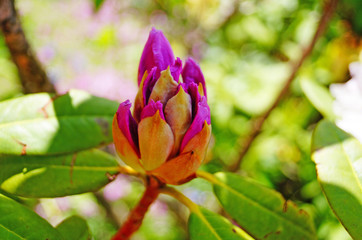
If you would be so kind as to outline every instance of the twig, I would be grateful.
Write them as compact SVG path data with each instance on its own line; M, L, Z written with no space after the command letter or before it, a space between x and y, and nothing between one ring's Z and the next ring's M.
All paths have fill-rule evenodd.
M113 226L117 229L119 229L121 225L118 218L117 217L114 212L111 205L109 203L103 196L100 192L95 192L94 195L98 202L104 209L106 212L107 218ZM127 166L118 166L116 169L119 173L136 177L141 178L145 183L146 181L146 175L143 174L138 172ZM113 179L118 175L113 175L108 177Z
M159 190L164 184L160 182L154 177L149 177L146 185L146 189L141 199L137 205L130 213L127 220L112 239L113 240L128 240L133 233L138 230L141 225L145 215L147 211L150 206L157 198L160 192Z
M96 198L99 204L103 207L106 212L107 216L107 219L109 219L111 224L117 229L119 229L121 225L111 206L101 193L97 192L93 194ZM146 182L146 175L142 174L143 173L138 172L127 166L118 166L117 169L119 173L123 174L140 178L145 182ZM114 178L118 175L113 175L115 176L111 176L109 177Z
M318 39L322 35L326 28L329 21L335 10L339 0L331 0L326 3L324 9L323 14L320 19L317 29L311 41L308 46L304 50L302 55L296 63L292 63L292 70L284 86L279 94L273 103L265 113L259 117L255 118L253 121L253 127L250 133L243 142L239 150L238 155L234 164L230 165L228 170L234 172L238 170L242 161L242 160L248 151L252 143L255 139L260 133L263 125L265 121L273 110L276 108L282 99L287 93L292 82L305 60L311 53Z
M14 4L14 0L0 0L0 27L5 39L6 44L10 52L14 62L17 67L22 84L25 93L48 92L55 93L55 88L49 80L45 72L40 65L32 51L23 31L20 20L17 14Z

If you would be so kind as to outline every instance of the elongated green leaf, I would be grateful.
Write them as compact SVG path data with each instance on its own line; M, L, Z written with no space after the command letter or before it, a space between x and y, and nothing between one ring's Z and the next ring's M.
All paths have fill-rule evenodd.
M4 195L4 196L21 204L24 206L31 208L33 208L38 204L38 200L34 198L25 198L17 196L13 194L7 192L0 188L0 195Z
M191 213L188 223L190 236L191 240L221 240L225 239L232 240L252 240L254 239L238 227L232 224L225 218L204 208L200 208L199 211Z
M13 240L43 240L47 239L52 240L65 240L60 233L47 222L35 213L29 209L14 201L0 194L0 239Z
M64 238L64 239L71 240L89 240L91 239L91 235L86 221L82 218L78 216L73 216L66 219L57 226L56 229L61 233Z
M362 189L361 185L362 177L362 145L355 139L340 129L332 123L323 119L317 126L314 132L312 147L312 157L316 164L317 174L323 191L330 205L334 212L351 236L355 239L362 239Z
M27 95L22 97L2 102L0 102L0 154L31 155L41 155L67 153L92 148L103 144L112 142L112 134L111 129L113 116L117 108L117 103L112 101L92 96L85 92L77 90L73 90L66 94L58 97L52 97L52 95L45 93Z
M97 190L109 182L109 176L116 173L118 164L113 156L99 150L93 149L72 154L55 156L21 156L9 155L0 157L0 187L6 191L13 194L26 197L57 197L93 191Z
M243 229L256 239L287 239L300 240L317 239L312 220L303 210L299 210L291 201L285 201L283 197L277 192L267 188L247 178L235 174L219 172L215 175L217 179L213 180L215 193L225 210L229 213L232 218L236 220Z
M313 105L324 117L329 119L331 120L335 119L335 115L333 111L333 98L327 88L321 85L320 85L314 81L307 79L303 79L301 82L301 86L303 91L309 100Z

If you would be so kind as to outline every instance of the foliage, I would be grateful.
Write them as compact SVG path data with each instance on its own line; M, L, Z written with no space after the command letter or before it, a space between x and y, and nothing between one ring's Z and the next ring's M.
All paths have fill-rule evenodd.
M362 148L361 143L334 125L333 123L323 120L318 125L315 130L312 144L313 152L312 157L316 164L317 172L322 189L326 196L332 209L347 230L354 239L358 239L362 234L362 226L359 220L362 214L361 201L362 203L361 186L360 167L362 156Z

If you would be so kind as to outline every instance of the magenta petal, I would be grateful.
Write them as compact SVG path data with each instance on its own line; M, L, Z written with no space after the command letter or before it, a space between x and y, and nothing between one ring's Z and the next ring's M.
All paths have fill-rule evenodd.
M141 119L142 119L153 116L158 110L160 114L160 115L163 120L165 120L164 114L163 111L163 105L160 101L154 102L155 101L151 99L148 105L143 108L141 115Z
M182 151L188 142L197 134L201 131L204 125L205 119L207 123L207 124L211 125L210 113L210 109L207 103L206 97L202 96L204 97L201 97L201 101L197 104L197 111L193 121L191 125L187 131L183 139L181 144L180 151Z
M135 151L135 152L139 154L137 124L131 113L130 109L132 104L129 100L124 101L126 102L121 103L116 113L118 126L124 135L128 140L128 141L132 147Z
M161 31L152 28L142 54L138 71L138 85L141 82L143 75L146 70L149 72L153 67L157 67L156 75L156 79L158 79L161 71L165 70L168 66L172 66L175 62L175 58L170 44L166 38Z
M192 58L188 58L182 71L182 76L184 83L188 84L192 82L196 83L198 86L200 82L202 84L205 96L207 96L205 84L205 80L202 72L199 66Z
M181 73L182 69L182 62L180 58L178 56L174 64L174 65L171 66L170 69L171 74L176 82L179 82L179 77Z
M148 104L147 103L153 88L157 80L157 79L155 75L157 68L155 67L153 68L152 68L144 82L143 87L143 93L144 105Z
M198 105L200 101L201 97L199 92L198 90L198 86L193 82L192 82L188 84L183 84L184 89L187 89L188 94L191 96L192 106L192 119L194 119L198 109Z

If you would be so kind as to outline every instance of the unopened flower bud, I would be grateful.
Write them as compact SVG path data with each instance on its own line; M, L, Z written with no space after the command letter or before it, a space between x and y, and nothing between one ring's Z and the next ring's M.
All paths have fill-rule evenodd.
M204 77L198 64L189 57L182 69L182 62L179 58L175 59L174 55L169 43L161 31L152 29L142 55L138 72L138 78L139 90L135 100L133 115L131 113L131 104L129 100L121 103L113 121L113 136L117 152L125 163L136 170L152 175L164 182L170 184L181 184L191 179L204 159L211 134L210 110L207 101L207 96Z

